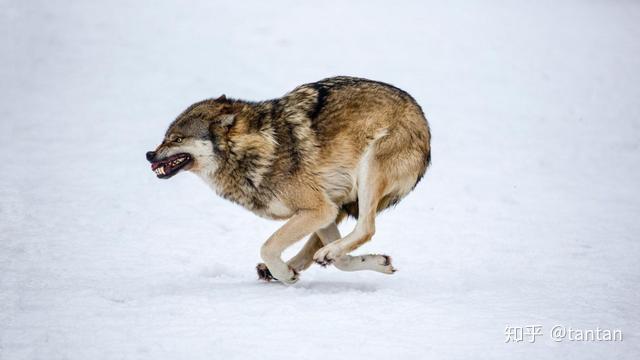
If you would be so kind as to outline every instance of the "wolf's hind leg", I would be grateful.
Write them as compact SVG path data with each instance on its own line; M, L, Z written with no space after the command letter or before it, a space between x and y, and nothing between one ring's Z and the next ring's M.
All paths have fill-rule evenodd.
M388 274L392 274L396 271L391 264L391 259L388 255L368 254L359 256L343 255L338 257L333 261L333 265L337 268L343 271L351 271L370 270ZM324 244L328 244L341 238L336 222L327 227L319 230L316 233Z
M374 153L375 147L371 145L363 156L359 166L357 179L358 185L357 193L358 199L358 219L354 230L345 237L325 245L322 249L318 250L314 255L314 260L321 265L333 262L339 257L347 254L371 239L375 232L375 218L377 214L377 209L381 200L388 191L387 187L388 183L385 174L380 168L375 159Z

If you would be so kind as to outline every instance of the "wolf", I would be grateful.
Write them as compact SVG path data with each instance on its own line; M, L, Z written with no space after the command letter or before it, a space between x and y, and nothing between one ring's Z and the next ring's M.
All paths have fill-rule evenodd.
M168 179L183 171L195 173L220 196L240 205L262 217L286 221L260 248L262 261L256 268L260 279L293 284L299 279L299 274L314 262L324 266L331 264L343 271L371 270L390 275L396 271L388 255L371 254L354 256L348 254L371 239L375 232L375 220L378 213L396 204L419 183L431 161L430 128L421 107L407 92L386 83L353 77L339 76L299 86L278 99L256 102L228 98L224 95L192 104L170 124L162 142L155 150L145 153L157 178ZM284 250L307 235L311 235L298 254L285 263L281 257ZM347 215L358 219L355 228L343 238L337 226Z

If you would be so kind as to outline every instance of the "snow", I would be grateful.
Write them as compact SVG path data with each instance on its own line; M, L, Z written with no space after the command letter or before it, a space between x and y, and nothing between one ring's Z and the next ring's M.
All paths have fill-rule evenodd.
M414 2L352 1L294 2L4 1L0 13L0 147L3 153L0 198L0 359L416 359L585 358L637 359L640 355L640 186L640 3L631 1L486 1ZM281 223L264 220L215 196L197 177L187 173L164 182L156 179L142 155L156 146L169 122L191 102L223 94L253 100L278 97L299 84L338 74L360 76L392 83L411 93L423 105L433 132L433 165L421 183L397 208L378 217L376 237L357 252L390 253L399 272L392 276L373 273L348 273L312 266L295 286L258 282L254 270L262 243ZM555 324L581 329L622 329L623 342L553 342L549 331ZM543 335L533 343L505 343L505 327L543 324ZM341 225L344 234L354 223Z

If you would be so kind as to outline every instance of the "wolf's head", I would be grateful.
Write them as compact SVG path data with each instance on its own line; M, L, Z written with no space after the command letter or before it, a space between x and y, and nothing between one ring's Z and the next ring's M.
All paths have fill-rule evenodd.
M216 99L202 101L192 105L181 114L177 118L169 127L162 142L154 151L146 152L146 158L151 164L151 168L156 174L158 178L167 179L173 176L182 170L200 171L212 170L216 168L218 159L214 150L214 143L218 134L231 126L234 121L234 104L223 95Z

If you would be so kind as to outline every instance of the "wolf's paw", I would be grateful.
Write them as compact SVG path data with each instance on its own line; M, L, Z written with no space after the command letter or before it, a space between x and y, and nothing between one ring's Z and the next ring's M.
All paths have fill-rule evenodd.
M279 280L288 285L295 284L300 279L300 275L295 269L290 266L289 267L289 276L285 277L284 280Z
M315 253L313 258L315 262L324 267L333 263L340 255L340 249L333 244L330 244L325 246L320 249Z
M287 285L290 285L296 283L299 279L299 274L296 270L289 266L288 267L288 273L286 273L280 276L277 276L276 279Z
M380 272L388 274L392 274L396 272L397 270L392 265L392 260L390 256L386 255L377 255L381 257L380 265L381 267Z
M288 266L288 272L283 273L281 276L274 276L268 268L265 263L259 263L256 267L256 269L259 279L269 282L273 280L282 282L289 285L294 283L299 280L299 273L294 269Z
M267 267L264 263L259 263L256 267L257 272L259 280L263 280L269 282L269 281L274 280L274 278L271 273Z

